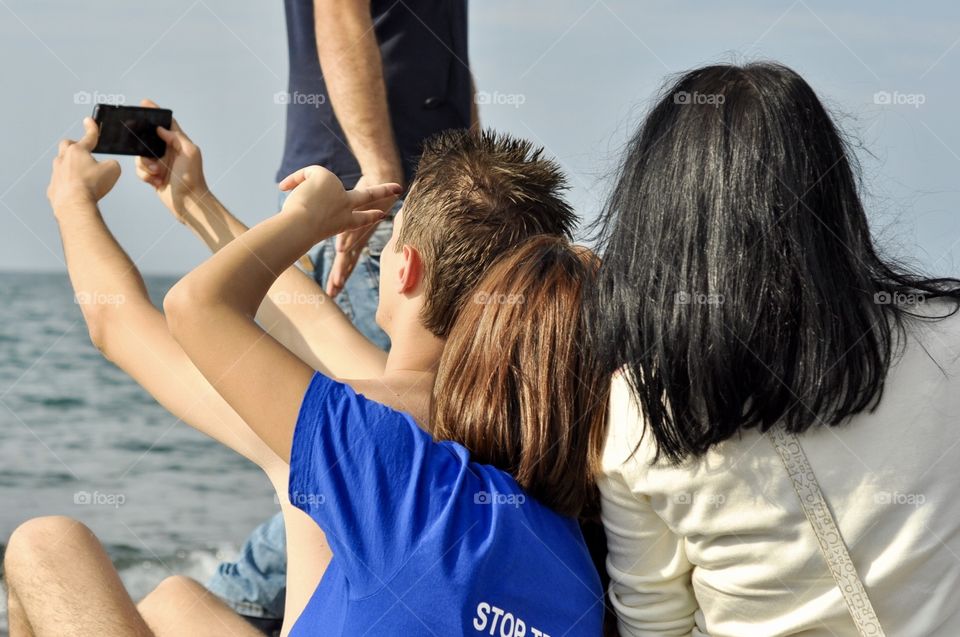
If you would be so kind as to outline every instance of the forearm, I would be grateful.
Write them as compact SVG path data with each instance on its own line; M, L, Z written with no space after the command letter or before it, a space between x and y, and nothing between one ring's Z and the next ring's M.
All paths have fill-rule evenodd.
M252 319L256 316L259 306L278 277L295 262L297 258L313 245L313 240L291 214L281 213L263 222L253 229L245 232L216 252L214 256L203 263L182 279L180 285L187 287L200 299L248 316Z
M255 435L200 374L170 335L163 315L150 301L141 274L106 226L93 204L60 211L58 218L70 277L93 341L105 356L130 376L178 419L211 437L269 471L283 466L282 461Z
M94 203L74 203L55 211L61 236L70 279L75 293L75 298L89 327L91 338L98 347L102 346L106 337L106 330L102 327L105 316L129 310L143 304L151 304L140 272L106 227L99 211Z
M369 2L342 2L331 0L315 0L315 26L318 53L331 104L349 145L361 168L362 173L378 180L402 183L403 169L390 118L380 52L373 26Z
M164 304L171 333L202 374L272 450L284 460L288 460L292 432L300 402L313 370L264 332L254 321L257 310L279 273L291 266L314 241L294 214L280 214L262 223L227 245L181 280L167 295Z
M371 377L381 374L387 355L360 333L338 306L313 279L295 267L289 267L280 274L257 311L256 319L277 340L313 368L326 374L346 378ZM248 231L248 227L238 219L213 195L209 193L201 197L186 198L182 216L193 233L205 243L212 252L217 252Z
M201 194L185 197L182 206L183 210L173 211L184 220L185 224L212 252L216 252L247 230L247 226L239 221L211 192L207 191Z

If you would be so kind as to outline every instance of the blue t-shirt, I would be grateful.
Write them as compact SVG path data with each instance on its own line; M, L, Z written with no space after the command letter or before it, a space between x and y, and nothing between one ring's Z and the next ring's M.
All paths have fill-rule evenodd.
M443 130L469 127L472 86L467 54L467 0L371 0L371 9L375 34L379 45L390 118L408 183L412 178L425 139ZM317 50L313 0L285 0L289 58L289 78L286 108L286 136L282 163L277 175L277 180L306 165L317 164L329 168L350 189L360 176L360 168L347 144L347 139L333 111L323 77Z
M433 441L409 416L357 394L348 386L317 373L305 394L295 431L290 462L290 501L311 516L324 531L334 555L319 585L294 627L292 636L333 636L494 635L503 637L600 636L604 594L576 520L559 515L527 496L510 475L492 466L471 462L468 451L458 443Z

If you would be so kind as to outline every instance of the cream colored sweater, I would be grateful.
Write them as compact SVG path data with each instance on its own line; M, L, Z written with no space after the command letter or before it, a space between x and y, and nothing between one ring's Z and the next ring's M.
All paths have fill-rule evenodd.
M608 560L612 598L619 616L621 635L684 635L726 637L801 635L807 637L857 634L781 462L768 439L753 430L721 444L700 460L677 467L649 464L652 454L651 436L645 436L635 457L629 458L639 439L643 423L623 378L614 381L601 492L610 553ZM888 637L960 636L960 316L938 322L908 324L908 340L902 356L889 371L882 401L874 412L859 414L842 426L813 428L800 439Z

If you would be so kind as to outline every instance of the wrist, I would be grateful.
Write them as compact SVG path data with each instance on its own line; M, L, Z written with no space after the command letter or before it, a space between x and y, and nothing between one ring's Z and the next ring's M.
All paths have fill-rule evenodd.
M361 174L365 182L369 185L384 183L397 183L406 188L404 171L398 161L397 163L379 164L365 165L361 164Z
M192 190L187 192L179 201L173 200L173 206L177 209L173 211L182 214L186 218L191 217L204 216L210 213L216 206L212 205L215 201L215 197L209 190L205 188L201 190Z
M59 219L85 212L89 212L98 213L97 206L97 200L90 192L76 192L74 193L65 193L50 200L51 206L53 210L55 218Z
M286 219L287 224L298 229L299 233L309 240L311 246L331 236L325 227L323 220L324 215L316 209L309 209L298 202L291 205L285 205L279 216Z

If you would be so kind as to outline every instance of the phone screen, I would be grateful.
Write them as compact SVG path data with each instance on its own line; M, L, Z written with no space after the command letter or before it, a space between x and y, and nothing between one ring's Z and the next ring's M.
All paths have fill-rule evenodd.
M162 126L169 129L172 123L172 111L166 109L96 104L93 113L93 118L100 128L98 143L93 152L98 153L145 156L160 159L166 152L166 143L157 135L156 128Z

